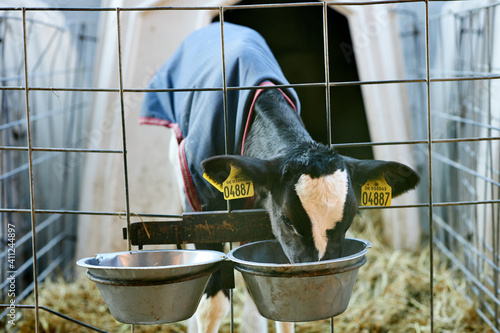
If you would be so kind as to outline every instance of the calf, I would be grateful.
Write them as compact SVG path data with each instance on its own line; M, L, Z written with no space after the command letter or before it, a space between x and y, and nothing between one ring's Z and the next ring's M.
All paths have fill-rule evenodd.
M262 37L253 30L224 22L224 35L226 82L228 87L263 87L255 91L248 89L227 91L227 122L228 146L224 146L224 113L222 92L218 90L174 92L170 91L148 93L145 98L141 116L141 123L164 125L175 129L179 145L179 154L186 197L192 210L224 210L226 205L221 193L202 178L203 172L220 184L228 177L231 165L241 170L256 186L253 200L239 200L234 203L234 208L265 208L269 213L273 232L291 263L325 260L341 256L345 234L357 212L361 186L368 180L384 179L392 188L392 195L397 196L415 187L420 178L411 168L396 162L358 160L337 154L333 148L314 141L306 130L299 115L300 105L294 90L273 88L273 84L288 85L275 59ZM194 33L185 40L180 48L158 72L151 82L150 88L220 88L222 84L220 25L216 23ZM228 302L220 283L220 276L213 275L197 313L197 324L200 332L216 332L228 309ZM221 243L203 247L222 250ZM286 329L293 329L290 325L283 324Z

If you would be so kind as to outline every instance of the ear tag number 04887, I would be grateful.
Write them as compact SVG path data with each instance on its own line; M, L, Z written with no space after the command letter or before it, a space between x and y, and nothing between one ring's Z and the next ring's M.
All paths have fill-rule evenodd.
M361 188L361 206L391 206L392 189L383 178L376 180L370 180L365 183Z
M248 197L252 197L254 194L254 189L253 182L242 173L241 170L236 168L231 165L231 170L229 175L227 179L222 183L224 198L225 200L229 200Z

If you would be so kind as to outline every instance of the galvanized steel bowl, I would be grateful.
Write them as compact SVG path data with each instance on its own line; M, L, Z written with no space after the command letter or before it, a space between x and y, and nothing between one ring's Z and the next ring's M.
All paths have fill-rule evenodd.
M120 322L131 324L155 324L182 321L192 316L196 310L210 276L226 258L225 254L221 252L205 250L159 250L155 251L139 251L99 254L94 257L84 258L77 261L78 265L87 269L87 277L96 283L113 317Z
M235 269L241 272L251 294L260 313L265 317L272 320L293 322L312 321L333 317L345 311L348 305L359 268L366 262L366 254L371 247L371 243L365 240L346 238L343 249L343 257L332 260L306 263L290 264L277 240L270 240L251 243L239 247L229 252L227 257L234 263Z

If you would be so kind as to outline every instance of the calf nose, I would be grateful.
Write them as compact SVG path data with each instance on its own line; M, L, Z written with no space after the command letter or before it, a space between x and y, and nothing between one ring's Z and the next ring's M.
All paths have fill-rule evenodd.
M343 239L339 239L336 241L331 241L327 248L327 250L324 256L319 260L327 260L336 259L342 257L342 250L344 241L344 237L341 238Z

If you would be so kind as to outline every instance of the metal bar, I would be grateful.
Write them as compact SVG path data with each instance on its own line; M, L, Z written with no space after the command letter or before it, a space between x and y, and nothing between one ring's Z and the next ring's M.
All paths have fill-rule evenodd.
M219 10L220 6L159 6L157 7L30 7L26 10L33 11L114 11L118 10L123 11L153 11L176 10ZM273 8L298 7L304 7L321 6L323 3L313 2L304 2L300 3L289 3L269 4L247 5L237 5L225 6L221 8L242 9ZM333 6L337 5L354 6L379 5L386 4L407 3L422 2L425 0L380 0L376 1L365 1L361 2L350 1L334 3L329 1L328 5ZM14 11L22 9L18 7L5 7L2 10ZM435 2L439 0L431 0Z
M60 214L83 215L110 216L115 216L119 217L125 213L124 211L115 212L97 211L73 210L61 210L39 209L35 209L35 214ZM145 213L135 214L134 215L142 217L165 218L182 218L182 215L174 214L159 214ZM5 208L0 208L0 212L5 213L30 213L31 209Z
M429 144L429 140L410 140L408 141L398 141L376 142L350 143L337 143L332 145L332 147L355 147L376 146L399 145L408 145L425 144L425 145ZM460 138L438 139L432 139L430 143L452 143L463 142L486 141L496 141L500 140L500 137L472 137L470 138Z
M426 61L425 59L426 69L427 117L428 155L428 171L429 169L428 180L429 192L428 197L430 206L429 209L429 233L430 265L429 287L430 297L430 329L431 333L434 332L434 298L433 294L434 288L434 270L433 237L434 232L433 229L433 198L432 155L433 157L432 148L432 133L431 110L431 98L430 61L429 38L429 1L425 0L425 43Z
M271 228L271 225L267 211L263 210L236 210L231 212L222 211L214 212L204 212L184 213L181 220L165 222L135 222L131 224L131 243L138 246L163 244L210 243L218 243L252 241L270 239L274 238Z
M327 10L328 8L326 2L323 2L322 12L323 16L323 37L324 59L324 71L325 81L326 111L327 133L327 141L329 146L332 146L332 136L331 121L332 117L331 112L331 99L330 76L329 54L328 41L328 14ZM330 317L330 332L334 333L334 317Z
M375 142L351 143L337 143L332 145L332 147L354 147L375 146L398 145L403 145L426 144L426 145L430 142L427 140L410 140L408 141L397 141ZM500 137L473 137L469 138L459 138L437 139L432 139L430 143L453 143L464 142L487 141L499 141Z
M35 214L58 214L81 215L110 216L119 216L125 212L88 211L80 210L59 210L39 209L35 209ZM465 201L443 202L434 202L432 206L436 207L470 205L492 204L496 204L500 203L500 199L495 200L483 200ZM418 203L420 204L400 205L392 205L387 207L371 206L359 206L358 209L390 209L413 208L424 208L429 207L429 203ZM142 213L134 213L135 216L141 217L164 218L168 218L177 219L182 218L182 215L174 214L164 214ZM0 213L30 213L31 209L20 209L0 208Z
M467 138L447 139L440 139L432 140L432 143L444 143L461 142L465 142L484 141L496 141L500 140L500 137L472 137L471 138Z
M409 141L403 141L381 142L372 142L350 143L337 143L330 145L334 148L338 148L343 147L341 148L352 147L357 147L376 146L397 145L423 144L428 144L428 140L413 140Z
M491 204L496 204L500 203L500 199L496 199L498 200L480 200L466 201L454 202L450 202L434 203L433 206L436 207L452 206L469 205Z
M39 318L38 282L37 250L36 235L34 231L36 227L35 205L34 188L33 157L31 132L30 111L30 107L29 90L25 90L26 109L26 113L28 140L29 175L30 191L31 224L32 236L32 246L33 268L34 293L35 311L35 332L38 332ZM25 83L26 87L29 87L28 72L28 60L26 26L26 8L23 8L22 14L23 20L23 43L24 59Z
M425 77L420 79L381 80L361 81L347 81L329 82L330 87L359 86L366 85L389 84L426 83ZM167 88L159 89L137 88L123 88L123 92L128 93L159 92L180 92L213 91L223 91L224 87L206 87L202 88ZM226 86L227 91L238 90L269 89L280 88L320 87L324 87L325 82L311 82L309 83L278 84L272 87L246 86ZM64 91L87 92L120 92L120 88L80 88L76 87L72 88L64 87L29 87L28 90L37 91ZM500 79L500 74L484 76L457 77L439 78L431 78L429 82L444 82L463 81L486 80L493 80ZM0 90L25 90L25 87L0 87Z
M426 144L428 144L427 140L415 140L411 141L378 142L352 143L342 143L334 144L331 146L335 148L344 147L357 147L374 146L397 145ZM32 151L64 152L73 152L96 153L113 153L122 154L124 150L102 149L69 148L58 148L36 147L32 147ZM447 143L462 142L485 141L495 141L500 140L500 137L479 137L475 138L440 139L432 140L432 143ZM0 176L0 180L8 178L27 169L28 165L26 164ZM28 151L28 147L20 147L0 146L0 150ZM46 155L35 160L34 163L38 164L50 159L50 156Z
M482 71L480 70L485 67L478 65L478 69L474 70L467 70L463 69L459 70L447 69L446 70L442 69L431 69L431 74L435 75L440 74L450 77L448 78L445 77L441 78L434 78L433 80L441 81L443 79L453 79L457 78L461 79L470 77L477 78L493 78L500 75L500 73L494 73L493 68Z
M331 102L330 79L330 72L329 60L328 37L328 20L327 11L328 7L325 1L322 8L323 18L323 37L324 59L324 65L325 87L326 105L327 137L327 141L330 146L332 145L332 138L331 121L332 117L331 112Z
M127 231L129 232L128 251L132 250L131 246L130 237L130 202L129 193L128 174L127 151L126 131L125 120L124 94L123 89L123 79L122 64L121 41L120 9L118 7L116 10L117 25L118 59L118 72L119 76L120 96L121 125L122 131L122 139L124 178L126 214Z
M496 74L492 75L484 76L473 76L465 77L445 78L436 78L430 79L430 82L447 82L470 81L487 80L500 79L500 75Z
M221 46L221 52L222 70L223 96L224 125L224 143L225 155L229 154L229 142L228 116L227 95L227 91L226 71L225 64L224 29L224 10L223 6L218 8L220 26ZM232 289L229 290L230 306L230 333L234 333L234 296L233 291ZM228 213L230 213L232 209L230 200L226 200L226 204Z
M123 153L123 150L113 149L99 149L77 148L62 148L40 147L32 147L32 151L58 152L74 152L97 153ZM28 147L1 146L0 145L0 150L26 151L28 151Z
M91 12L95 11L104 12L113 12L118 9L121 11L157 11L180 10L219 10L220 7L216 6L160 6L156 7L32 7L24 8L28 11L74 11ZM295 7L304 7L321 6L323 3L311 2L304 2L302 3L285 3L273 4L239 5L224 6L223 8L240 9L276 8ZM353 1L327 2L329 6L364 6L389 4L408 3L414 3L423 2L426 0L380 0L378 1ZM23 9L19 7L6 7L1 10L10 11L19 11ZM496 6L499 4L496 3L475 8L476 11L483 8ZM443 0L427 0L429 2L438 2ZM437 17L435 16L429 19L434 19ZM469 11L472 9L467 9L465 11ZM456 14L454 13L450 13L449 15Z
M223 6L218 8L219 14L220 29L221 43L221 57L222 81L223 85L222 89L223 95L224 124L224 145L225 143L224 150L226 155L230 154L229 149L229 133L227 97L227 84L226 77L225 56L224 33L224 10ZM226 202L228 212L231 212L231 203L229 199Z
M409 140L407 141L395 141L373 142L347 143L337 143L330 145L333 147L355 147L376 146L397 145L401 145L428 144L428 140ZM32 151L62 152L73 152L96 153L123 153L123 150L115 149L100 149L78 148L62 148L40 147L32 147ZM495 141L500 140L500 137L472 137L470 138L461 138L439 139L432 140L432 143L449 143L462 142L485 141ZM0 146L0 150L28 151L28 147L6 146Z
M494 220L495 211L490 212L492 216L491 223L492 233L493 257L496 265L500 267L500 205L497 205L496 218L496 223ZM488 68L491 72L493 59L492 47L493 43L495 30L489 27L495 27L496 12L497 7L487 7L488 31L488 38L486 38L486 44L488 48L487 54L488 54ZM491 123L493 119L492 106L492 86L491 81L488 81L488 98L487 102L488 112L488 118ZM495 297L499 298L500 278L500 274L495 271L493 275L493 285ZM500 308L498 304L494 304L494 315L495 329L497 332L500 328ZM489 146L490 152L490 165L493 165L493 153L491 142ZM495 192L492 186L490 193L491 197L495 197ZM497 189L497 197L500 198L500 186ZM491 130L488 130L488 136L491 136ZM493 177L492 172L489 174ZM496 5L500 5L499 1Z
M224 144L225 142L224 150L226 155L229 154L229 148L228 144L229 138L228 119L227 96L226 68L225 67L225 53L224 30L224 26L223 24L224 20L224 16L223 7L218 7L219 13L220 31L221 43L221 67L223 100L224 122Z

